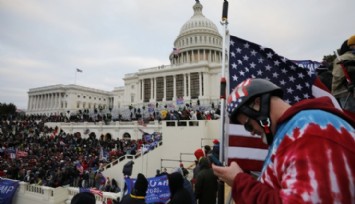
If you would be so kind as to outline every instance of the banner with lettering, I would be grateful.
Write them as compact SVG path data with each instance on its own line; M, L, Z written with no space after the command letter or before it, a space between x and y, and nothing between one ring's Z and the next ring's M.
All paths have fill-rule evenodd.
M19 182L17 181L9 180L0 178L0 203L3 204L11 204L12 202L13 197L16 192L17 189L19 185Z
M162 176L147 178L148 182L148 188L145 200L146 203L166 203L170 198L170 192L169 188L167 175ZM125 178L125 183L127 188L127 192L129 195L134 186L136 179Z
M313 72L315 72L315 71L321 64L320 62L309 60L291 60L295 63L300 67L307 68Z

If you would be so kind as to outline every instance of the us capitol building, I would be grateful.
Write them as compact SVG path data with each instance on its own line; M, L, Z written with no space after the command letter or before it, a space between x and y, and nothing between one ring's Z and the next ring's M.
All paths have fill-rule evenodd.
M149 68L140 69L135 73L124 74L124 86L115 88L113 91L105 91L73 84L65 85L55 85L36 88L33 88L28 91L28 105L26 114L57 114L64 113L68 111L73 112L80 110L87 109L92 110L96 108L111 110L127 109L128 106L140 107L154 104L174 106L189 103L196 104L198 100L200 104L208 106L219 103L222 53L222 37L218 31L217 26L202 14L203 5L197 0L193 7L193 16L182 26L179 34L174 42L174 51L169 55L170 65L165 65Z

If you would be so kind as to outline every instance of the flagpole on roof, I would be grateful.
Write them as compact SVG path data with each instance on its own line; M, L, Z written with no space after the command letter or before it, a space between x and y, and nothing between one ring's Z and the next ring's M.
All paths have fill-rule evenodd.
M220 88L220 104L221 118L220 116L221 124L220 143L220 147L219 158L223 165L225 165L225 143L226 143L224 135L225 135L225 110L226 88L225 68L226 64L226 38L228 30L228 1L224 0L223 4L222 17L221 25L223 26L223 31L222 35L223 39L222 54L221 75ZM218 194L218 204L223 204L224 202L224 182L220 181L219 183Z

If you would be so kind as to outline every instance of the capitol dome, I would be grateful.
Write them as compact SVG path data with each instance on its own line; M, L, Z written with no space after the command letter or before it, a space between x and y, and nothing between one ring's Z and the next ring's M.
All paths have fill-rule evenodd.
M199 2L195 2L197 3L193 6L194 11L194 15L182 26L179 36L188 34L192 33L209 32L214 34L219 35L218 29L214 23L203 15L202 11L203 7Z
M201 3L197 0L193 8L194 12L192 17L181 27L180 32L174 43L174 49L170 56L171 64L175 64L190 63L206 60L206 61L220 63L222 52L222 37L219 33L216 25L210 20L203 15L202 11L203 7Z

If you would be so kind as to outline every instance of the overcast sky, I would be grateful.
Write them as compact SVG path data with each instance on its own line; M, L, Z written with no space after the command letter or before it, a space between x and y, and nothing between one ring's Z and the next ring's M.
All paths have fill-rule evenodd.
M139 69L153 67L169 63L169 55L172 50L174 41L178 35L182 26L193 14L194 0L9 0L0 0L0 103L14 103L18 108L26 109L28 97L27 93L30 88L59 84L71 84L75 82L79 85L110 91L116 87L123 86L123 78L125 74L135 72ZM324 55L332 54L335 49L339 48L343 41L355 33L355 0L229 0L229 21L228 28L231 34L273 49L279 54L293 60L302 60L307 59L321 61ZM221 34L223 29L220 24L223 0L200 0L203 6L203 14L215 23ZM76 68L83 69L82 73L75 74Z

